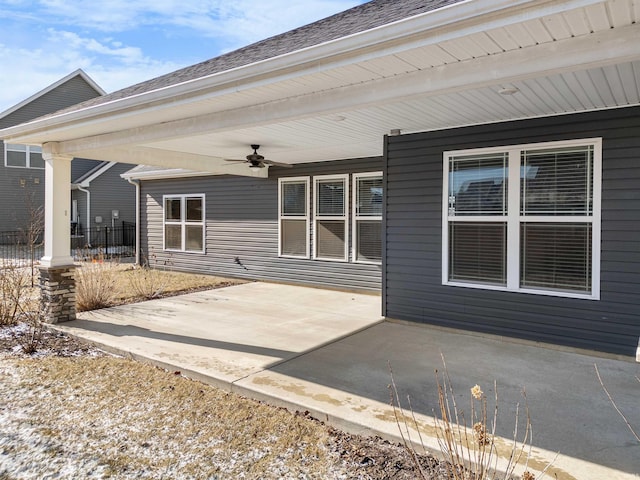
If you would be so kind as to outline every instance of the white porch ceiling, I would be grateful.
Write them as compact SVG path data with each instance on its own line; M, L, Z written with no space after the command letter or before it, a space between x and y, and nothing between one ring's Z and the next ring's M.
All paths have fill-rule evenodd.
M296 163L382 155L382 136L397 128L405 133L640 104L640 3L636 0L556 0L519 3L516 7L478 19L471 17L443 28L433 27L382 42L373 49L361 48L353 53L336 54L307 64L290 65L275 72L268 69L244 81L222 82L212 76L209 83L201 88L119 109L117 102L98 108L79 121L64 120L17 134L12 140L28 143L58 142L59 152L92 158L214 171L227 164L221 158L244 158L253 142L262 145L261 153L272 160ZM497 93L504 87L515 87L518 93L508 96ZM473 8L474 1L450 6L452 16L455 8Z

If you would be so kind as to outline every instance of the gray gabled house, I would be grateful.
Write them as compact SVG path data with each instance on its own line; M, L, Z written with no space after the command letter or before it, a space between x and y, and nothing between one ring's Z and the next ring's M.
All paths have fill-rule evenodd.
M69 155L142 165L126 175L137 184L142 248L170 260L179 269L336 288L380 292L384 316L640 358L640 243L640 163L640 12L634 0L571 0L562 2L477 0L461 1L375 0L320 21L32 122L0 131L1 137L43 147L54 173L65 174ZM69 260L58 246L65 240L55 205L49 213L51 237L44 265L61 276ZM292 167L268 165L257 155ZM247 163L226 161L248 156ZM251 144L261 145L255 156Z
M74 158L70 178L73 192L69 218L72 233L77 239L72 243L79 247L91 242L90 233L103 226L112 226L116 211L118 227L123 221L133 223L135 219L135 188L121 178L120 174L132 167L128 165L91 159ZM26 230L44 204L45 188L45 164L40 146L0 142L0 202L6 207L0 210L0 232ZM68 107L80 102L102 96L106 93L82 70L78 69L42 90L0 114L0 127L4 128L23 123Z

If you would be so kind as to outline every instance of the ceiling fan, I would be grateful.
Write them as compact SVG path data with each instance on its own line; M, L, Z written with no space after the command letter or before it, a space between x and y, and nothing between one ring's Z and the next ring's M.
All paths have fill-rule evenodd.
M268 165L283 167L291 167L293 165L265 159L264 156L260 155L257 151L261 146L253 143L250 147L254 150L252 154L247 155L245 160L239 159L225 159L226 161L235 162L241 162L248 163L250 169L254 170L258 170Z

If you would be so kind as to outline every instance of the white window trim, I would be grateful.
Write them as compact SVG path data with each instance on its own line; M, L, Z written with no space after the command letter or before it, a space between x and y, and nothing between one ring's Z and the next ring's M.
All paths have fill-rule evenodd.
M378 216L359 216L357 213L357 194L358 180L364 178L379 177L383 177L383 171L378 171L374 172L353 173L352 202L352 226L353 238L351 252L352 263L381 265L382 261L377 261L357 260L357 222L360 220L380 221L382 224L382 215Z
M559 297L600 300L601 225L602 156L602 138L587 138L574 140L525 144L463 150L447 151L443 153L442 243L442 285L533 294ZM592 265L591 292L583 294L576 292L523 288L519 288L520 261L519 252L521 219L520 212L520 154L521 150L557 148L590 145L594 147L592 216L562 216L554 218L543 216L529 216L525 219L532 221L543 219L548 223L554 222L563 223L581 223L590 222L592 226ZM448 216L449 168L449 159L453 156L497 153L508 152L511 164L514 154L517 159L518 168L509 168L508 188L508 215L481 218L473 216L458 216L452 217ZM458 282L448 280L449 258L449 222L454 219L458 221L491 222L507 221L507 286Z
M310 176L300 176L298 177L283 177L278 179L278 256L282 258L302 258L309 259L310 255ZM292 219L305 219L306 245L305 256L290 255L282 254L282 219ZM305 196L306 214L303 216L285 216L282 212L282 185L285 183L290 183L293 182L305 182Z
M26 148L25 152L25 166L8 165L7 155L9 151L16 151L9 148L12 145L19 145L17 144L10 144L4 143L4 166L7 168L16 168L29 169L44 170L44 166L42 167L32 167L30 164L31 159L30 156L33 148L38 149L39 150L33 153L42 153L41 147L19 144Z
M318 260L338 262L349 262L349 223L348 219L350 210L349 205L349 174L340 174L338 175L322 175L313 177L314 192L313 193L313 212L314 216L313 221L313 242L314 246L313 251L313 259ZM345 228L344 256L340 259L322 257L318 256L318 246L317 223L324 220L333 221L343 221ZM317 191L319 182L326 180L342 180L344 183L344 214L341 216L330 216L318 215L317 208L317 200L318 196Z
M162 232L163 234L163 250L186 253L194 253L198 254L206 252L206 210L205 194L168 194L163 196L162 204L163 226ZM202 250L186 250L186 226L198 226L202 227ZM186 221L186 198L200 198L202 202L202 221L198 222ZM181 249L166 248L166 225L181 225ZM181 217L180 221L166 221L166 199L181 199Z

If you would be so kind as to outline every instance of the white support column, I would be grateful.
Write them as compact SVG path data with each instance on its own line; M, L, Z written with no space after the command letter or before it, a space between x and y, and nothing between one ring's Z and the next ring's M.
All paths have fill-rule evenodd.
M70 216L71 194L70 189L71 167L72 156L56 154L57 144L43 144L43 157L45 161L45 222L44 245L44 256L41 260L41 266L48 268L73 265L73 259L70 253Z

